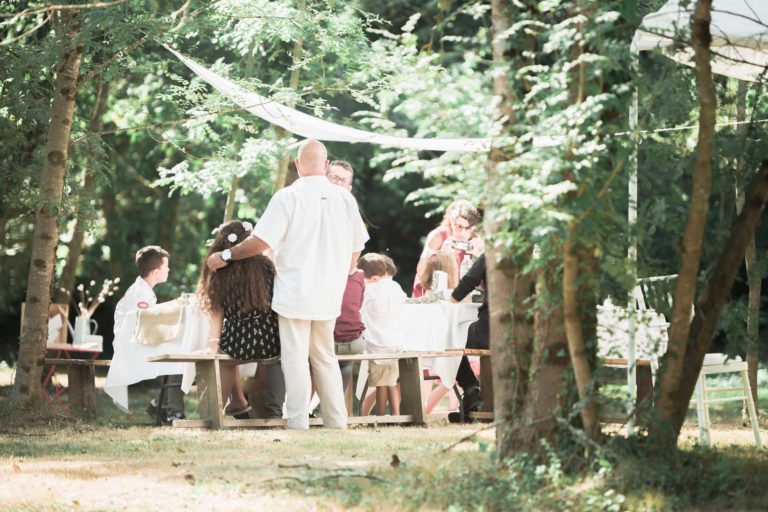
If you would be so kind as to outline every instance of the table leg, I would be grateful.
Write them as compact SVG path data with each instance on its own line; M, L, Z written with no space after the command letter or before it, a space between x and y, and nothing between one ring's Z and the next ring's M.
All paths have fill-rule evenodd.
M224 422L224 418L223 405L221 395L221 385L219 360L215 359L206 361L198 361L195 363L196 367L196 377L199 399L200 418L211 422L211 428L216 429L221 429Z
M481 392L483 405L482 412L494 412L494 395L492 373L491 356L480 356L480 374Z
M636 391L637 395L636 402L636 415L640 424L649 424L651 411L653 407L653 379L651 365L636 365Z
M91 365L80 366L78 365L71 365L68 369L68 383L70 411L74 414L78 414L85 418L94 418L96 413L95 398L95 368Z
M413 415L413 422L419 424L424 423L423 405L421 392L423 380L422 379L421 362L419 357L414 357L410 358L404 358L399 360L399 372L401 395L401 415Z

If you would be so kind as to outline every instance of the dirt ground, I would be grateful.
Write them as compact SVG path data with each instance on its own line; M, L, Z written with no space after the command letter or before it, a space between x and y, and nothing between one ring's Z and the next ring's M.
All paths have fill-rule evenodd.
M394 510L388 495L409 489L402 482L431 473L438 475L466 471L469 466L488 464L494 451L495 432L491 427L478 432L481 426L440 423L423 427L357 427L344 431L317 429L301 432L277 429L213 431L152 426L142 411L127 416L117 411L105 395L99 391L99 416L90 424L53 414L47 419L26 423L0 417L0 503L0 511L195 510L331 510L352 509ZM752 430L741 426L737 416L724 421L715 417L712 433L714 446L753 446ZM688 423L680 440L683 447L699 440L695 423ZM8 396L12 380L11 371L0 371L0 401ZM132 404L145 404L147 390L132 390ZM768 439L766 420L760 422L764 444ZM333 491L342 479L347 487L343 493ZM359 489L350 496L349 483L359 483ZM475 433L474 437L445 451L450 446ZM619 426L606 427L607 431L624 432ZM104 385L101 376L96 385Z

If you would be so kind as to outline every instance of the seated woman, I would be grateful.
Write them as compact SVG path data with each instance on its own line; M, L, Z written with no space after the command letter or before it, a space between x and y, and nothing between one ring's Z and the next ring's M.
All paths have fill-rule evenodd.
M264 254L230 262L227 266L212 273L204 263L197 293L202 309L210 315L209 351L223 353L237 359L267 361L274 360L280 356L280 344L277 317L271 308L275 269L273 264ZM238 365L221 365L222 399L225 403L231 393L232 398L226 410L226 414L239 415L251 410L241 387ZM238 221L232 221L221 226L203 262L212 254L230 248L250 236L251 224Z
M424 249L421 255L413 285L412 296L419 297L424 294L424 290L421 279L423 267L430 255L442 251L451 251L459 268L466 255L478 256L484 252L484 243L475 233L480 220L479 211L467 200L456 200L448 206L440 226L431 231L427 236Z

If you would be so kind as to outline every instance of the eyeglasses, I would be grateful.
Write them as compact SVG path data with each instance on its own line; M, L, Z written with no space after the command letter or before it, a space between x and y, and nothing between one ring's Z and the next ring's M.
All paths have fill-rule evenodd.
M332 174L328 174L327 176L328 180L335 184L340 185L345 185L350 186L351 184L351 180L349 181L337 175Z
M470 231L474 229L474 226L468 223L465 225L459 224L458 222L454 222L453 227L454 225L454 230L459 231Z

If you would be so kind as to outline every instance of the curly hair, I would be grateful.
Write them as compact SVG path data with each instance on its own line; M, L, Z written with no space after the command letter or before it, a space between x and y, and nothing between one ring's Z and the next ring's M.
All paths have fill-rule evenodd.
M223 311L228 309L245 314L268 311L271 306L272 290L275 273L274 264L262 254L244 259L229 262L227 266L215 272L210 271L204 261L197 292L203 311ZM251 234L241 221L232 221L220 226L215 238L206 255L206 259L212 254L234 246Z

